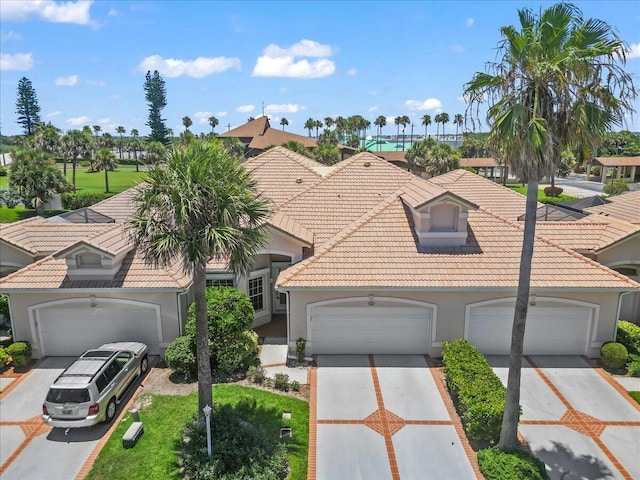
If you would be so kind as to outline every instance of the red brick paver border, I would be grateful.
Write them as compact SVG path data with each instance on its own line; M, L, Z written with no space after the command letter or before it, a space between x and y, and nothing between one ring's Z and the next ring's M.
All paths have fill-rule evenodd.
M33 439L38 436L51 431L53 427L44 424L40 416L38 415L23 421L18 421L0 422L0 426L19 426L24 434L25 438L16 449L0 467L0 478L4 473L15 460L24 450Z
M317 367L308 368L308 382L310 386L309 420L309 432L308 455L308 467L307 480L316 480L317 440Z

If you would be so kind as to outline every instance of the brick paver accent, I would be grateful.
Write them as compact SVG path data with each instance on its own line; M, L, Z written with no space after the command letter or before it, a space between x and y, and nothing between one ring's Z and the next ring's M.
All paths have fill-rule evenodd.
M316 480L317 440L317 367L308 368L308 382L310 386L309 422L308 460L308 469L307 480Z
M38 415L23 421L18 421L0 422L0 426L19 426L24 434L25 438L12 454L7 459L0 467L0 478L9 467L35 437L50 432L53 428L43 423L39 415Z
M614 421L604 421L590 416L574 408L553 383L535 363L530 357L524 356L528 363L534 368L536 372L545 383L565 406L568 410L559 420L553 421L520 420L520 425L561 425L574 430L592 439L620 473L625 480L633 480L632 476L628 472L617 458L609 449L600 438L601 435L607 426L640 426L640 422ZM608 382L615 387L618 383L612 380ZM607 377L595 368L600 375L608 381ZM620 388L615 388L620 394L624 390ZM633 399L624 392L628 398L634 404Z

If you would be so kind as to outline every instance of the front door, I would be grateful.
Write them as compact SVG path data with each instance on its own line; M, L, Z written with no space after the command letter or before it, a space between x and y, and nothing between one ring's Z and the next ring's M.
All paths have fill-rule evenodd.
M273 294L273 313L286 313L287 303L287 296L284 294L280 294L274 289L272 290ZM275 283L280 272L288 268L291 264L287 262L273 262L271 267L272 271L271 271L273 283L272 283L275 287Z

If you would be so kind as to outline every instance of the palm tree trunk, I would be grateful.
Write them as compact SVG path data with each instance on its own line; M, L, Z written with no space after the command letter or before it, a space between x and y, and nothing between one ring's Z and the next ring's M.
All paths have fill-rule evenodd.
M76 173L77 159L74 157L72 160L72 183L73 191L75 194L76 190Z
M104 172L105 170L105 182L106 192L104 193L110 193L109 190L108 173L108 169L105 165Z
M513 324L506 398L505 406L499 442L499 447L504 450L514 450L518 444L517 433L520 411L520 394L521 368L523 352L523 347L530 288L531 264L533 254L535 234L538 184L538 180L529 180L527 184L526 209L521 257L519 271L519 278Z
M207 405L213 407L212 385L212 381L210 359L210 350L208 340L208 320L206 298L206 269L205 265L200 265L195 267L193 283L195 306L196 330L196 351L198 371L198 420L201 427L205 427L205 419L203 408Z
M135 160L136 172L139 172L139 166L137 154L137 149L134 149L134 156Z

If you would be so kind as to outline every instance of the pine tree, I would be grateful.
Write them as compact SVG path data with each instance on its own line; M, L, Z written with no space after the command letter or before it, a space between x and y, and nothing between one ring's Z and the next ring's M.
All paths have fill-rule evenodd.
M166 90L165 83L157 70L152 73L149 70L146 74L146 79L144 85L145 97L149 105L149 116L146 125L150 127L151 131L149 138L150 141L157 141L167 145L168 141L168 133L165 121L161 116L161 111L166 105Z
M18 115L17 123L21 125L25 135L29 136L35 133L35 126L41 123L40 114L40 108L38 102L36 93L30 80L26 77L22 77L18 82L16 106L16 112Z

